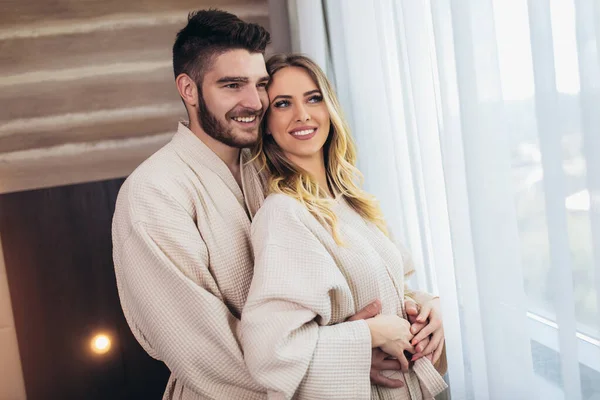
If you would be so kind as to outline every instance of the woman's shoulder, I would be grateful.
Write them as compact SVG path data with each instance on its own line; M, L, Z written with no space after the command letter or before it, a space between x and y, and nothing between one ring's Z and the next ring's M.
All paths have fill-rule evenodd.
M263 203L256 215L255 220L271 217L280 218L298 216L300 211L304 209L303 205L296 199L285 194L279 193L272 194L269 194Z
M294 207L301 206L301 203L295 198L289 195L281 193L271 193L266 197L264 206L265 204L269 207Z
M306 219L308 212L299 201L292 197L284 194L270 194L265 200L263 204L254 217L252 222L251 233L253 243L269 240L279 240L290 235L297 235L301 232L306 232L307 220Z

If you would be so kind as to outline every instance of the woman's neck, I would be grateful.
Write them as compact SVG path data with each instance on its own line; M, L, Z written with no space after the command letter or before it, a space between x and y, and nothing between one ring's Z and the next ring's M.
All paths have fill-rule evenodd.
M307 157L291 157L290 160L299 167L306 171L314 178L321 189L330 196L333 197L327 181L327 175L323 153L321 153L309 158Z

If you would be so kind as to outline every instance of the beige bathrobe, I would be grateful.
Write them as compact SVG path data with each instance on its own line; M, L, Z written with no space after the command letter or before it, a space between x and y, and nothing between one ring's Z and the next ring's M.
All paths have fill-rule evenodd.
M246 299L252 275L253 257L250 242L250 216L263 201L262 187L256 170L251 167L243 168L243 191L238 185L227 166L186 127L180 124L172 141L139 166L125 182L119 194L113 224L113 252L119 294L126 319L136 338L150 355L164 362L172 372L163 399L266 399L266 392L250 375L245 365L238 335L239 318ZM244 160L249 154L244 150L241 155Z
M246 361L252 376L272 394L273 398L324 399L430 399L446 388L443 380L427 358L419 359L407 374L395 373L406 382L404 388L390 389L371 385L369 376L371 359L371 338L366 321L343 322L376 298L382 301L382 313L406 317L404 306L404 280L406 257L374 224L365 222L342 198L335 201L334 210L337 217L343 246L336 245L329 230L316 220L299 201L282 194L274 194L269 196L255 217L252 226L252 240L255 256L254 276L242 317L241 332Z
M118 289L124 314L135 337L151 356L164 362L172 372L163 399L209 399L240 400L267 399L266 390L249 374L240 345L239 320L251 283L254 259L250 241L251 218L264 200L262 193L264 183L251 165L242 169L243 189L239 187L226 165L186 127L180 124L172 141L139 166L125 182L119 194L113 224L113 252ZM361 343L362 353L342 358L361 366L361 382L368 378L366 347ZM342 387L354 385L354 375L335 375L335 382ZM327 378L339 365L339 356L334 356L322 376ZM364 325L360 322L355 325L362 341L366 340ZM245 161L249 154L243 150L241 157Z

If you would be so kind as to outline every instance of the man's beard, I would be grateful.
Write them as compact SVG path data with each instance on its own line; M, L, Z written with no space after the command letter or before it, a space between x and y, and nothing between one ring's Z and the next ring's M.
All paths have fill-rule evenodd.
M208 108L205 102L202 94L199 89L199 96L198 119L201 127L208 135L221 142L231 147L238 148L246 148L254 146L258 139L258 129L259 124L256 125L256 133L253 137L237 137L234 133L234 129L227 126L216 117ZM225 118L238 117L246 117L255 116L259 121L263 114L263 110L257 110L246 109L237 112L233 115L232 111L228 112Z

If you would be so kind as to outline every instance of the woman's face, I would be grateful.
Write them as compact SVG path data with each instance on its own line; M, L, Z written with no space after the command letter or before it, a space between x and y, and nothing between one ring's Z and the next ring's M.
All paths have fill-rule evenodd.
M323 148L328 136L330 128L330 119L328 110L318 87L305 69L298 67L285 67L274 74L267 91L269 98L270 109L267 118L267 134L271 134L278 145L283 151L285 156L291 161L298 164L313 158L322 158Z

